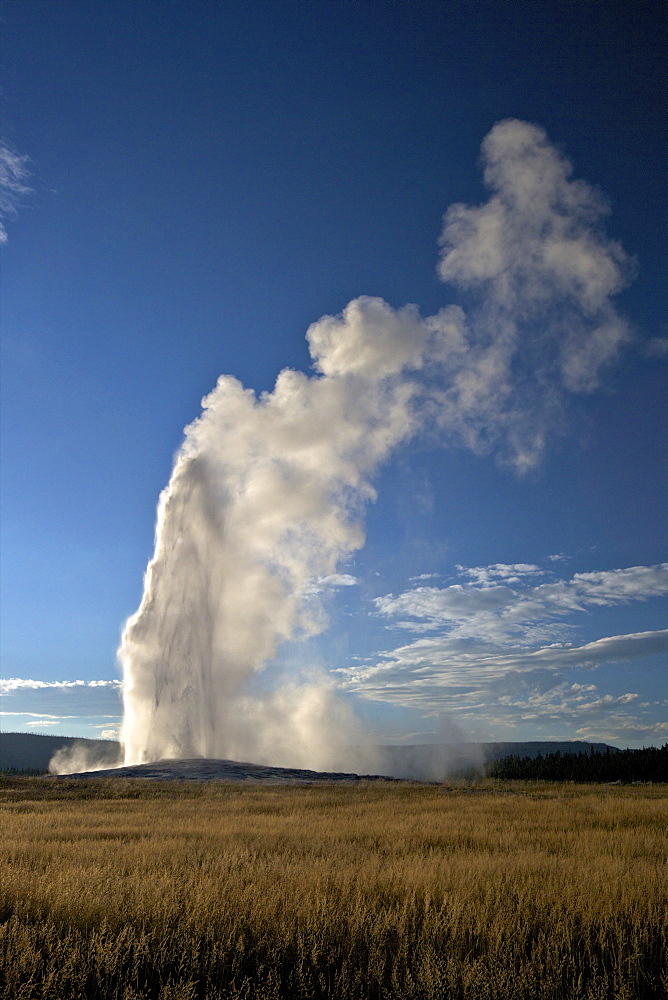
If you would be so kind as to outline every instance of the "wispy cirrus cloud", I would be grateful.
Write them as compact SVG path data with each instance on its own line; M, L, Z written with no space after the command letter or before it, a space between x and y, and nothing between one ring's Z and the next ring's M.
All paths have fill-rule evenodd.
M634 690L619 694L599 693L594 685L574 683L568 677L574 672L638 662L659 654L668 655L668 629L607 636L586 643L573 642L578 618L598 609L668 595L668 563L576 574L569 579L555 579L553 571L544 571L532 564L494 564L488 567L457 567L466 582L445 587L422 586L375 599L376 613L387 620L390 626L422 635L341 671L344 685L362 697L412 708L428 714L444 710L455 711L478 724L510 727L520 722L573 727L590 724L600 727L605 716L609 739L613 717L619 732L643 732L648 739L657 727L656 706L642 701Z
M37 719L25 723L26 727L31 727L40 728L52 726L58 726L62 723L60 719L55 720L49 719ZM72 718L70 717L63 717L66 718Z
M645 345L645 352L649 358L655 358L668 359L668 337L655 337L649 339Z
M8 218L16 214L19 203L31 190L27 182L29 174L27 156L19 154L13 150L4 142L0 141L0 244L6 243L8 238L5 223Z
M668 651L668 629L608 637L578 646L552 645L530 650L520 647L504 650L483 641L458 640L447 637L424 638L382 654L376 663L346 668L343 672L350 686L366 696L384 701L417 704L427 708L438 702L463 694L481 697L487 691L501 692L506 684L513 691L519 686L550 687L560 683L563 672L574 668L591 669L603 664L626 662Z
M358 582L357 578L349 574L344 574L339 573L320 578L317 582L320 587L330 587L332 588L356 586Z
M456 568L462 575L468 577L475 583L488 586L500 582L508 584L520 582L522 578L544 575L544 571L537 565L521 563L513 564L505 564L498 563L483 567L468 567L457 564Z
M27 711L8 711L2 710L0 713L0 717L6 716L19 717L25 716L33 718L37 716L44 716L49 719L54 720L59 720L64 719L75 718L78 716L68 715L56 715L44 713L38 713ZM31 725L35 723L26 723L26 725Z
M398 595L386 595L375 600L377 613L388 619L393 627L419 632L447 629L448 638L478 639L502 644L527 645L567 639L574 625L563 621L568 615L595 607L605 607L668 594L668 562L653 566L637 566L606 571L574 574L570 580L558 579L530 564L495 564L489 567L457 567L461 575L469 577L472 582L439 588L424 586L415 588ZM539 576L547 577L543 582L527 583Z

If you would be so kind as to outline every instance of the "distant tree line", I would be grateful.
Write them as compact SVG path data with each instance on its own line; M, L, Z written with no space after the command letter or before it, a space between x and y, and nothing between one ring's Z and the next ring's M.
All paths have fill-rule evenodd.
M652 747L635 750L629 749L618 751L599 752L594 750L590 752L566 753L557 752L533 757L511 756L487 763L486 772L489 777L505 779L589 782L632 782L637 781L668 782L668 743L660 748Z
M2 767L0 770L0 775L15 777L31 777L48 775L49 771L42 768L34 768L28 767L24 768L16 767Z

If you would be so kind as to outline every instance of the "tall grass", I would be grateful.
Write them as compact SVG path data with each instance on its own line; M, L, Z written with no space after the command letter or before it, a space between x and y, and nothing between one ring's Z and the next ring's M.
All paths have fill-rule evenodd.
M7 779L0 787L3 869L0 899L0 996L5 1000L149 1000L260 1000L338 998L417 1000L630 1000L668 997L668 885L667 872L668 790L659 786L623 787L483 784L450 788L375 784L292 787Z

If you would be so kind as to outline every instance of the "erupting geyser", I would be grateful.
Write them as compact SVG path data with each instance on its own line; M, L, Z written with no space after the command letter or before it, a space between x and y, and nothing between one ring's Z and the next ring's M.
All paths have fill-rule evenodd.
M126 624L119 653L124 675L124 719L121 737L127 765L170 757L224 757L290 766L336 767L335 749L354 722L328 677L262 693L251 682L284 640L317 634L326 624L318 599L318 583L363 544L362 513L374 494L369 478L394 449L427 425L444 439L484 452L497 447L505 460L522 470L538 462L550 424L560 414L566 391L592 391L601 366L614 357L629 333L609 300L624 284L629 262L619 245L605 238L598 225L607 208L599 195L581 181L570 180L571 167L536 126L510 120L496 125L482 144L489 201L477 207L455 205L445 214L440 277L477 295L478 305L468 317L454 305L425 320L413 305L396 311L378 297L353 299L339 317L324 316L306 333L316 374L282 371L272 392L259 397L228 376L203 400L203 413L190 427L159 505L154 556L147 569L142 605Z
M362 299L350 304L343 319L318 323L308 333L321 376L308 377L290 370L280 374L273 392L258 399L232 378L223 377L204 403L203 415L189 427L170 482L159 502L155 555L147 571L142 604L125 628L120 653L125 675L123 739L127 764L165 757L264 757L285 738L293 746L290 763L302 763L304 746L326 745L330 696L328 684L313 684L287 699L281 693L250 698L245 684L270 659L281 641L318 632L324 623L315 592L317 580L334 573L338 562L364 542L359 520L362 506L373 494L367 476L414 427L411 405L416 388L400 372L422 338L422 325L413 310L395 313L377 299ZM326 372L345 337L375 338L381 359L372 359L375 372L365 371L358 351L352 350L350 372L341 359L332 375ZM304 717L304 701L311 702L312 717Z

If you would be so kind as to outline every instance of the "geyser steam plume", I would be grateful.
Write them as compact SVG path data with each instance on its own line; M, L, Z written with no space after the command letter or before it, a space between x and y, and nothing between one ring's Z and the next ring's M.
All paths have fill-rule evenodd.
M122 731L126 764L168 757L227 757L279 764L319 767L336 765L333 749L353 722L332 681L327 678L259 694L251 682L285 640L317 634L327 623L318 599L318 585L364 542L362 518L365 505L375 497L370 477L397 447L424 430L483 454L492 450L521 471L538 463L550 427L559 426L567 393L594 390L601 367L614 358L629 332L610 300L624 286L630 267L622 248L604 235L599 224L607 208L601 196L584 182L570 179L571 167L536 126L511 119L495 125L482 146L489 200L480 206L455 205L445 214L439 270L444 280L467 291L474 304L468 316L455 304L426 319L412 305L396 310L379 298L361 297L350 302L339 316L323 316L306 332L315 374L281 371L273 391L257 396L227 375L203 401L203 414L188 427L170 482L160 497L154 555L147 569L141 606L126 624L119 653L124 673L124 719Z

